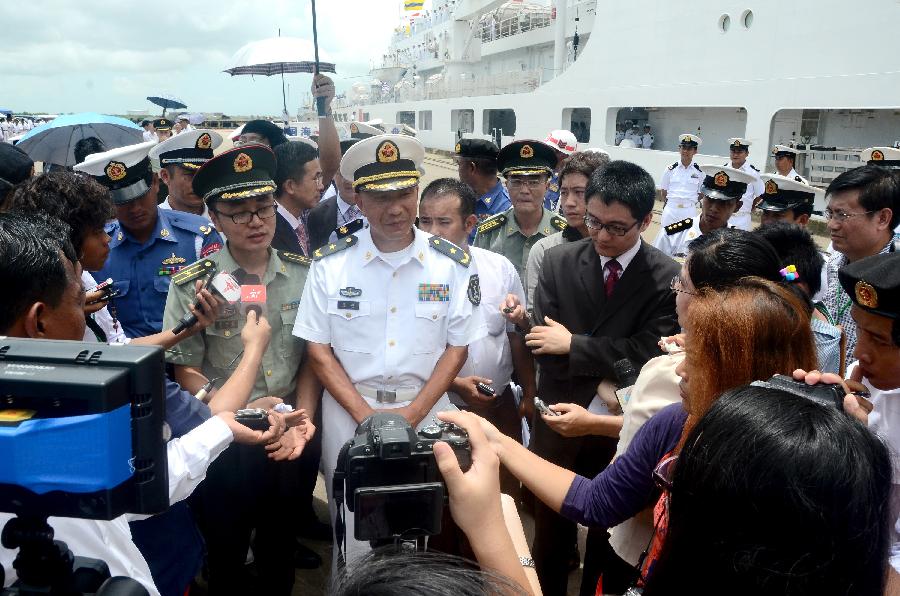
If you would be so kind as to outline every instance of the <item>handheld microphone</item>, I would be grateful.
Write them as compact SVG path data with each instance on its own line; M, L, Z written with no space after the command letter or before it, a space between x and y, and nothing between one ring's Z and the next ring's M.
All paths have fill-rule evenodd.
M266 305L267 299L266 290L266 286L262 285L258 276L253 274L247 274L244 278L243 283L240 287L240 294L241 312L245 317L251 310L257 313L257 320L266 314Z
M624 409L624 405L629 401L632 389L637 380L639 374L634 365L629 359L625 358L619 360L614 363L613 368L614 373L618 381L618 388L615 393L621 407Z
M221 272L215 275L210 279L213 272L210 272L205 279L202 288L211 289L213 293L219 296L229 303L237 303L240 299L240 286L235 278L226 272ZM178 334L197 323L197 317L192 313L188 311L180 320L177 326L172 330L173 334ZM195 309L202 309L199 299L194 304Z

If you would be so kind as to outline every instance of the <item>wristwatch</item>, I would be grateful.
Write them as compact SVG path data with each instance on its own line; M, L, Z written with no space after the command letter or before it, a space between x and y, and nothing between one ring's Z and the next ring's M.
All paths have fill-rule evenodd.
M529 557L519 556L520 564L524 567L531 568L535 568L535 563L533 559Z

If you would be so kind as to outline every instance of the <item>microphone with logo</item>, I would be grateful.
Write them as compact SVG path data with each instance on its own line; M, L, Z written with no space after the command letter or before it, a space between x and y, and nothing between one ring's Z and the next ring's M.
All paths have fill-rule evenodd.
M262 284L258 276L254 274L246 274L243 279L240 288L240 311L246 317L250 311L256 312L257 321L266 315L266 305L267 299L266 286Z
M210 289L213 294L223 299L230 304L238 302L241 297L241 287L237 280L231 275L226 272L219 272L210 281L207 275L208 282L204 284L203 288ZM176 335L189 328L197 323L197 317L192 313L188 311L180 320L178 324L172 331ZM202 309L198 298L194 305L195 309Z

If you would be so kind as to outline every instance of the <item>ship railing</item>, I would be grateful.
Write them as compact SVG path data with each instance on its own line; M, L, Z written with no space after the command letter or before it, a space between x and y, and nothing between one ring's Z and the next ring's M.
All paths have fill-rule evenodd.
M508 37L551 26L552 22L550 13L523 13L497 21L493 16L481 21L481 34L482 42L486 43Z
M419 83L415 86L405 83L396 87L372 93L367 103L392 103L463 97L533 92L542 84L542 71L538 69L529 71L516 71L494 74L476 79L472 76L436 79Z

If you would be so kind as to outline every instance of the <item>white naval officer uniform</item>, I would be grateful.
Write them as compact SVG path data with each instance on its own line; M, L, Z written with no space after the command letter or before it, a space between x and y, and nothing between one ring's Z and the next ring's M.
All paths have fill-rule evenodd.
M447 346L466 346L485 337L486 329L481 313L468 298L472 270L430 246L442 242L467 256L460 248L414 228L414 240L406 249L392 253L383 253L376 248L369 229L321 248L310 270L297 313L293 334L308 341L331 346L337 359L363 398L374 409L384 410L408 406L429 378ZM326 389L322 398L322 457L331 518L334 526L336 511L332 498L332 481L339 452L344 443L352 438L358 425ZM354 521L351 513L346 520L347 563L370 550L369 543L354 540ZM445 393L417 427L428 426L437 412L454 408ZM395 403L381 403L375 398L378 390L396 391ZM335 561L339 548L333 550Z
M728 222L727 226L749 231L751 228L751 213L755 199L764 193L764 185L760 177L760 171L746 160L743 165L738 169L748 174L754 178L753 182L747 185L747 189L741 198L742 204L739 210L732 215ZM733 167L730 161L723 165Z
M653 135L649 133L644 133L641 137L641 147L645 149L651 149L654 141L655 140Z
M508 332L515 332L515 326L506 320L499 308L508 294L515 294L522 305L527 303L522 283L512 263L503 255L482 248L468 247L479 281L481 292L481 303L478 308L482 314L487 333L482 339L469 344L468 357L457 376L462 377L477 375L493 380L492 386L499 397L510 383L513 371L513 364ZM457 394L450 392L449 396L452 403L459 406L467 405Z
M662 177L659 188L666 191L666 203L663 209L660 225L664 227L695 215L697 211L699 189L705 177L695 161L685 168L680 160L667 168Z
M700 224L701 213L697 212L693 218L688 218L663 227L654 242L653 246L676 260L683 262L687 255L690 242L702 235Z

